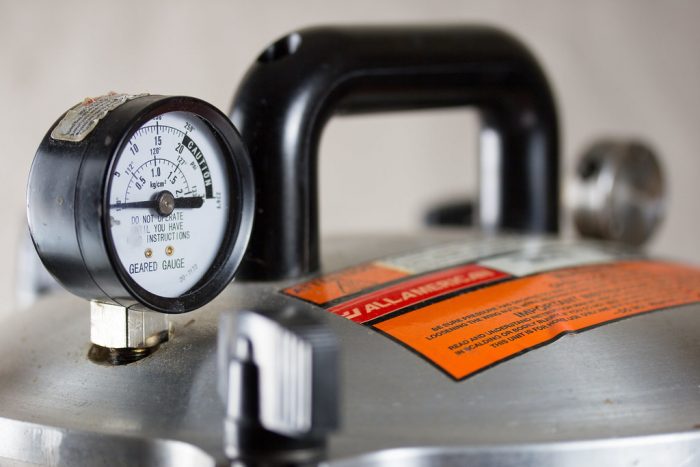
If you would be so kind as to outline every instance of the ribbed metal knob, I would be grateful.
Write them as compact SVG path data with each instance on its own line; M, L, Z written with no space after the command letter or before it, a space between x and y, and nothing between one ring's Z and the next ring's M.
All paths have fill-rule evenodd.
M226 415L224 424L226 453L231 459L244 461L253 459L295 464L320 460L328 434L337 428L339 416L338 349L335 336L327 326L314 317L293 308L274 312L240 311L222 314L219 330L219 390L226 406Z

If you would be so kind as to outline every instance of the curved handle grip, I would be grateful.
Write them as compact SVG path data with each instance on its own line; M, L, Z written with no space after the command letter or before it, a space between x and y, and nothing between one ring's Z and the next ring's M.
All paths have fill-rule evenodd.
M253 234L242 272L244 278L263 280L297 277L319 269L319 244L317 170L317 151L322 130L331 114L475 105L482 113L481 162L479 212L482 227L530 232L556 232L558 228L558 131L555 104L544 74L535 59L521 43L496 29L480 27L444 26L436 27L328 27L307 29L288 35L267 48L245 76L234 99L231 116L248 147L254 168L258 202Z

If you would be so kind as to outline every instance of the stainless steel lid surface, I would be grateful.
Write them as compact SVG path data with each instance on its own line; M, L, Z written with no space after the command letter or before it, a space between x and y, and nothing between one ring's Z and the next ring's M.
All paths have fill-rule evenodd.
M174 318L174 337L150 357L126 366L102 366L88 360L89 334L87 303L63 293L47 297L31 309L10 319L0 330L0 434L0 459L52 465L205 465L226 462L222 449L224 407L216 391L216 338L219 315L226 310L297 307L322 319L339 338L341 354L341 429L330 438L329 461L345 465L412 465L444 464L459 465L533 464L582 465L583 459L611 463L633 459L675 459L697 455L700 444L700 369L700 305L689 305L638 316L568 336L500 364L458 383L413 353L371 329L279 292L290 283L234 283L214 302L200 310ZM324 271L331 271L371 259L414 250L445 241L483 242L483 238L461 234L435 234L412 237L360 237L326 242Z

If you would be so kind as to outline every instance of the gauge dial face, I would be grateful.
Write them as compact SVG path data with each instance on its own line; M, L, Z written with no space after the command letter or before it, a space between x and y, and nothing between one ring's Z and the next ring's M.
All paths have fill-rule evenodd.
M216 136L202 119L190 112L174 111L157 116L140 127L123 147L111 169L109 188L109 223L114 250L122 267L133 281L148 292L162 297L173 298L181 296L191 290L210 270L224 243L230 213L229 204L231 189L227 169L226 156Z

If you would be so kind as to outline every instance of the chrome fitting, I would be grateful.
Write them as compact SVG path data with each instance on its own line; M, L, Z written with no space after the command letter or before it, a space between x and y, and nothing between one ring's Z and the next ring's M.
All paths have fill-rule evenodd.
M109 349L142 349L156 347L170 338L171 326L166 314L149 310L137 305L128 307L105 303L93 300L91 304L91 343Z

